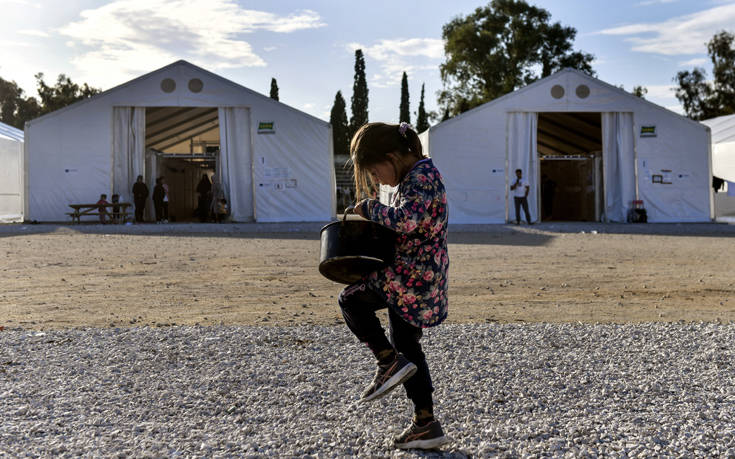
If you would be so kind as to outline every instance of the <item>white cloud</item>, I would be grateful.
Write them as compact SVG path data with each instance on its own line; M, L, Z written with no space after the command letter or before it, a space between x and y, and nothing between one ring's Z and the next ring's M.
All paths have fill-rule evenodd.
M249 42L243 39L243 35L259 31L286 33L326 26L317 13L310 10L298 11L287 16L279 16L272 13L241 8L234 0L116 0L102 7L81 11L79 19L60 28L59 32L85 51L72 59L72 63L82 72L93 77L95 84L107 86L128 77L157 68L182 58L197 61L211 69L257 66L265 66L266 62L254 52ZM116 81L99 81L106 76Z
M639 23L620 26L603 30L599 33L607 35L627 36L626 41L632 42L632 50L642 52L670 55L699 54L706 52L706 44L714 34L722 30L732 30L735 23L735 3L719 6L688 15L678 17L656 23Z
M678 0L645 0L638 3L637 6L649 6L653 5L662 4L673 3L677 1Z
M648 85L650 86L643 85L647 90L646 98L655 99L670 99L675 98L675 90L677 86L673 85Z
M400 39L382 39L372 46L368 46L357 43L350 43L346 46L353 52L357 49L362 49L365 56L379 63L379 71L371 75L370 84L379 87L389 87L399 85L404 71L410 76L415 72L437 68L436 61L444 57L444 44L441 39L423 38L414 38Z
M681 62L679 64L680 66L685 67L700 67L708 63L709 62L707 58L695 58L687 61Z
M39 30L27 29L23 30L19 30L18 33L24 35L38 37L45 38L50 36L51 35L47 32Z

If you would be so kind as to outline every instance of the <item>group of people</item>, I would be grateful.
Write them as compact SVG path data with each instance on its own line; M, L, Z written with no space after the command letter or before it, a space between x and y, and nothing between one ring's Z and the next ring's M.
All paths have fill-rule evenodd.
M154 207L156 223L168 223L169 193L169 188L164 177L158 177L154 186L152 198ZM149 190L143 179L143 175L139 175L132 189L135 207L135 219L136 223L140 223L144 222L144 215L147 199L149 194Z
M107 194L101 194L99 199L95 204L100 205L99 209L99 215L100 223L105 224L109 222L112 223L119 223L121 215L120 210L120 206L115 204L119 203L119 195L114 193L111 197L111 202L107 202ZM106 211L109 204L113 204L111 212Z
M198 204L196 214L201 222L214 221L218 223L224 222L228 214L228 205L223 188L216 175L212 175L211 181L208 174L204 173L197 186L196 190L198 194Z

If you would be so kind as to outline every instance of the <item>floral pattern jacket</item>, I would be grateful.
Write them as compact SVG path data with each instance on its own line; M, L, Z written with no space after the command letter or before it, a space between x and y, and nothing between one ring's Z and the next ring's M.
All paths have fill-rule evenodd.
M386 206L373 198L363 202L363 212L368 218L397 232L395 257L394 263L380 270L365 276L364 280L370 289L382 295L389 306L411 325L423 328L439 325L448 315L448 301L447 297L449 261L447 247L447 227L448 219L446 194L441 175L429 158L418 162L407 174L399 185L392 206Z

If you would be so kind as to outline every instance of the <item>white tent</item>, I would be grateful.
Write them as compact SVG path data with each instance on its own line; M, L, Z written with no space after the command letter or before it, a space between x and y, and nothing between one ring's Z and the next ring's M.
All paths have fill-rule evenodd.
M576 220L625 222L634 200L642 200L649 222L704 222L712 219L711 202L709 132L706 127L576 70L565 69L550 76L430 128L420 135L424 146L445 178L449 203L450 221L454 223L503 223L515 219L513 200L508 188L518 168L530 182L529 205L533 220Z
M24 172L23 159L24 132L20 130L0 122L0 166L0 223L23 222L23 194Z
M85 100L31 121L26 125L26 159L28 178L27 218L42 221L65 221L69 204L96 202L101 194L119 194L121 202L132 202L131 189L136 177L142 174L151 192L157 176L165 176L171 189L172 205L194 202L196 182L203 173L217 176L222 183L233 221L283 222L288 221L327 221L334 217L336 200L331 127L325 122L184 61L179 61ZM191 204L178 219L192 218L195 204Z
M727 181L726 190L719 192L715 195L715 215L719 216L730 215L735 215L735 115L726 115L703 121L701 122L711 128L712 155L712 174L715 176Z

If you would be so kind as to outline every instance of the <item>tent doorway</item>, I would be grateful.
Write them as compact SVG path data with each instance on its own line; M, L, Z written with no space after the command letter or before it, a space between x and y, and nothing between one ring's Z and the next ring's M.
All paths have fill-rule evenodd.
M199 201L197 186L205 173L210 181L217 170L220 148L219 124L218 109L210 107L148 107L146 111L146 181L153 191L157 178L164 177L169 189L168 219L172 222L186 222L201 221L198 211ZM152 208L147 218L155 221L155 215Z
M602 131L601 114L580 112L558 113L538 113L537 149L539 157L539 196L541 219L545 221L601 221L604 202L602 159Z

